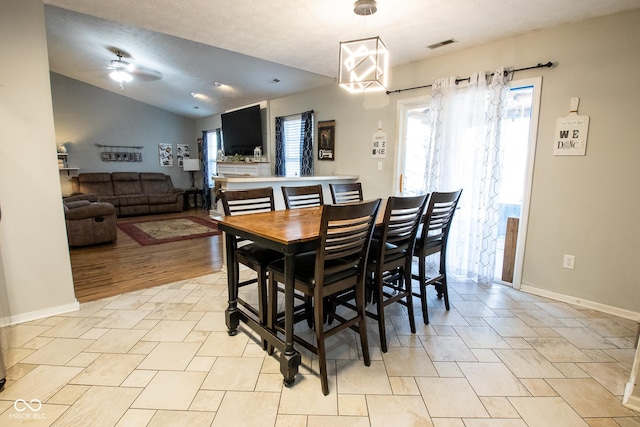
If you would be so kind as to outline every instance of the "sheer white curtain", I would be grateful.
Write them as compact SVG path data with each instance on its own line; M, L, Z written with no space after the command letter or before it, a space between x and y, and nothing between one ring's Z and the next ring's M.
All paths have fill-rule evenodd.
M454 220L448 245L448 269L451 273L471 278L479 283L491 283L494 276L499 212L498 195L502 166L502 145L500 139L500 127L508 91L504 69L498 69L492 76L488 84L485 72L473 73L467 85L456 84L456 77L441 78L432 84L431 129L428 173L425 177L427 191L451 191L462 188L463 192Z

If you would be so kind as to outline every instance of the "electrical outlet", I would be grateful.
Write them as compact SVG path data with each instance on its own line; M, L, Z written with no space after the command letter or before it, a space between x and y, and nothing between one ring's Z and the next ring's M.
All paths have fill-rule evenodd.
M565 254L564 257L563 264L563 268L570 269L574 269L575 260L575 256Z

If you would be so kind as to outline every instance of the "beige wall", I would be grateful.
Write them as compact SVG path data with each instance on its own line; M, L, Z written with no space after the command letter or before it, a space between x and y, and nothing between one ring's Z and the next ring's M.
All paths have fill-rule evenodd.
M2 211L0 226L0 261L3 265L5 289L0 291L0 297L7 296L9 313L0 322L13 323L76 309L67 243L57 165L45 30L43 3L39 0L4 0L0 7L0 47L4 58L19 58L19 60L2 60L0 67L0 117L2 166L0 170L0 200Z

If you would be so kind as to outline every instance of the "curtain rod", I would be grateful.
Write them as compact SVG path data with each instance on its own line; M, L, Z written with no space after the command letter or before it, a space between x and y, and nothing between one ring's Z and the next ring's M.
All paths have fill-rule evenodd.
M507 76L510 73L514 73L520 71L547 67L550 68L555 64L552 62L548 62L546 63L538 63L537 65L533 66L516 69L510 70L505 70L503 75ZM433 85L432 84L425 85L407 88L390 91L386 91L387 96L392 93L399 93L405 91L418 89L431 87ZM471 77L456 79L456 84L462 81L469 81ZM496 73L490 73L489 75L493 76Z

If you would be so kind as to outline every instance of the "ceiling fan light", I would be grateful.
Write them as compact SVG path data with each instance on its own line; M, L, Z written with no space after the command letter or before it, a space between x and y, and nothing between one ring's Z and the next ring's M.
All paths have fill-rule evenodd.
M114 70L109 74L110 78L111 78L117 82L121 83L124 82L130 82L133 78L130 74L123 70Z

